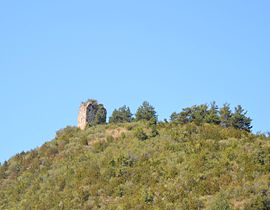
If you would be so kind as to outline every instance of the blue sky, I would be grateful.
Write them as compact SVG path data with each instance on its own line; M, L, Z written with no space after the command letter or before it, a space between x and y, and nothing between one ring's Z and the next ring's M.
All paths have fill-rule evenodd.
M57 130L68 125L76 125L78 111L80 103L88 98L94 98L105 104L110 116L113 109L126 104L135 112L142 101L147 100L156 108L160 120L168 118L173 111L179 111L183 108L191 105L210 102L214 100L220 105L227 102L234 106L241 104L253 119L254 131L269 131L270 101L269 93L270 61L270 4L268 0L256 1L243 0L211 1L186 1L174 0L160 1L156 0L142 1L138 0L134 1L61 1L12 1L0 2L0 132L0 162L19 152L30 150L53 138Z

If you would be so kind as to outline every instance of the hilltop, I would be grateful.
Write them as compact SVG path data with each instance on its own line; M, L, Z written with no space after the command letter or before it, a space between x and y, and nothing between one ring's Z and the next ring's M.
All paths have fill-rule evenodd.
M214 124L205 123L198 125L194 122L183 124L172 122L163 122L157 123L143 120L138 122L116 123L89 126L82 130L75 127L67 127L57 132L55 139L34 150L18 154L0 166L0 209L140 209L270 209L270 138L264 135L255 135L248 131Z
M18 154L3 164L0 168L0 209L133 209L225 209L270 209L270 137L262 134L255 135L251 132L252 124L252 119L246 116L247 112L239 104L232 113L229 105L225 104L220 109L214 101L210 106L205 104L184 108L180 113L173 112L169 121L159 122L157 114L154 107L145 101L137 110L134 117L129 108L125 105L113 111L108 124L106 124L107 109L96 100L91 99L81 104L78 119L78 127L69 126L57 132L55 138L36 149Z

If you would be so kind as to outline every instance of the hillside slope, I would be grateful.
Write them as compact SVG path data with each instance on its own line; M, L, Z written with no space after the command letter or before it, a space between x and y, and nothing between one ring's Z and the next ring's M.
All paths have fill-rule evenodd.
M0 209L133 209L256 209L270 209L270 138L263 135L258 135L230 128L223 128L219 126L206 124L199 126L193 124L179 125L172 123L160 123L155 130L146 122L102 125L90 127L83 131L73 127L68 127L57 132L55 139L34 150L16 155L0 167Z

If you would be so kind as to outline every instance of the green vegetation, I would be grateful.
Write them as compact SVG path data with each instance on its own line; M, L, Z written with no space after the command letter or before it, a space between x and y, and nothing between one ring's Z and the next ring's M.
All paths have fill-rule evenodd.
M96 116L95 114L94 124L105 124L106 122L106 118L107 112L103 105L104 104L98 104L97 109Z
M143 129L139 127L139 128L136 129L134 134L136 134L134 136L138 138L138 140L144 141L145 140L148 138L147 134L145 133Z
M152 123L141 121L118 125L114 124L93 126L83 130L73 127L68 127L57 132L55 139L34 150L16 155L0 167L0 209L269 209L270 203L270 155L270 138L264 135L255 135L249 132L230 127L226 128L219 125L209 124L197 125L193 123L188 123L183 125L175 123L159 123L155 126L159 134L152 138Z
M252 119L246 116L247 112L239 104L235 109L234 113L232 113L229 104L224 104L222 108L219 109L215 102L211 102L210 108L207 104L197 105L191 107L185 108L179 113L174 112L171 116L171 121L183 124L194 122L197 125L201 125L205 123L208 123L220 125L224 127L233 127L240 130L251 131L251 123Z
M155 110L153 106L148 103L150 102L144 101L142 105L137 109L137 111L135 115L136 117L136 121L144 120L149 121L155 121L156 123L157 119L157 115Z
M181 210L198 209L221 210L265 210L270 209L270 137L263 134L254 134L250 132L250 121L242 107L237 107L233 114L226 103L220 110L214 102L210 107L202 105L184 109L182 113L173 113L170 122L157 122L156 110L148 103L144 103L138 110L136 114L137 121L125 123L127 115L131 117L129 109L125 106L116 110L110 120L111 124L90 126L83 130L73 127L67 127L57 132L55 139L34 150L18 154L0 166L0 209L116 209L150 209ZM143 117L142 112L148 117Z
M109 120L110 123L120 123L131 122L132 120L132 114L129 107L128 107L124 105L125 106L120 107L119 109L115 109L112 114L112 115Z
M103 104L98 103L98 101L93 99L88 99L87 101L82 103L82 105L85 105L89 103L92 105L88 107L88 114L87 119L89 126L91 126L99 124L105 124L106 122L107 111L104 106Z

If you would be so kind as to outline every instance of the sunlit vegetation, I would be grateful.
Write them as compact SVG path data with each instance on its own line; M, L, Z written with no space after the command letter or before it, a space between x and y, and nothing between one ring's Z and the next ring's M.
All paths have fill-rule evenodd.
M67 127L57 132L55 139L34 150L18 154L2 164L0 168L0 209L166 209L170 210L181 209L210 209L214 210L241 209L270 209L270 136L263 134L252 134L249 129L241 129L221 124L221 119L214 116L215 110L207 109L210 116L206 118L209 122L198 123L197 120L183 123L179 121L178 117L183 116L176 113L176 118L169 122L156 122L156 114L151 108L152 117L145 119L124 123L116 122L105 125L88 126L84 131L74 127ZM117 113L115 119L130 119L129 114L123 115ZM117 111L128 112L127 107Z
M128 107L124 105L125 106L120 107L119 109L115 109L113 112L111 117L109 118L109 122L112 123L119 123L130 122L134 119L132 119L132 114L129 107Z
M174 112L171 116L171 121L176 122L182 124L193 122L198 125L201 125L205 123L215 124L220 125L224 127L233 127L240 130L251 131L252 126L251 125L252 119L246 116L248 112L244 110L240 104L234 108L234 112L231 111L229 104L225 104L220 109L215 102L212 102L209 107L207 104L195 105L194 106L185 108L179 113Z

